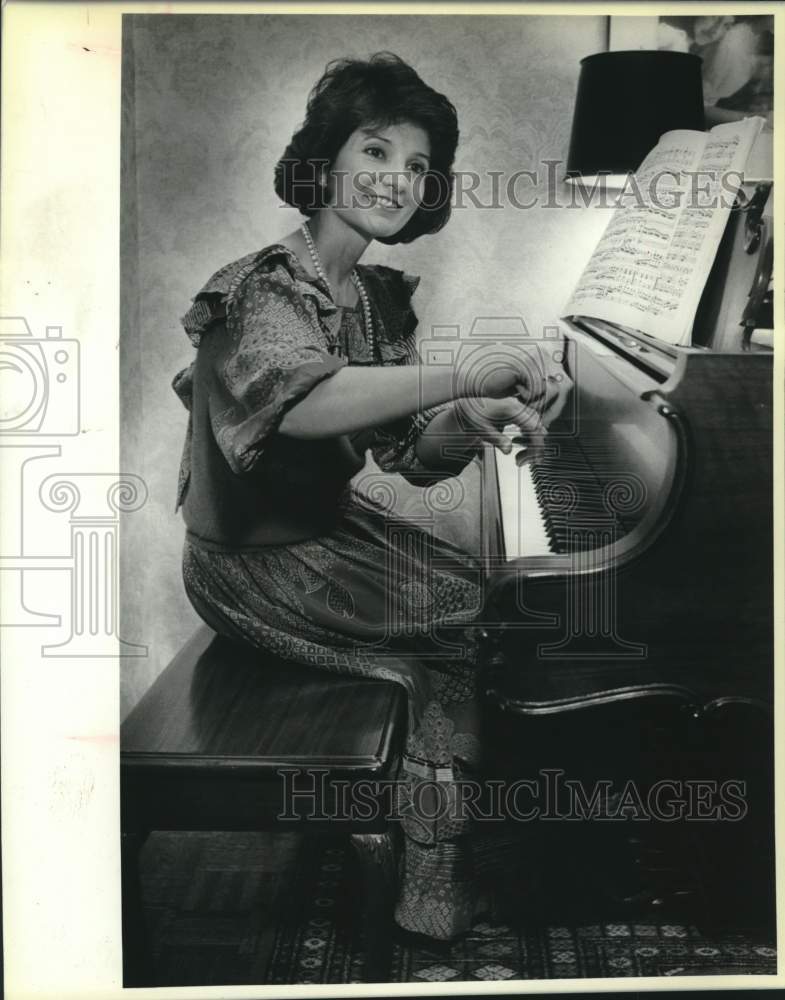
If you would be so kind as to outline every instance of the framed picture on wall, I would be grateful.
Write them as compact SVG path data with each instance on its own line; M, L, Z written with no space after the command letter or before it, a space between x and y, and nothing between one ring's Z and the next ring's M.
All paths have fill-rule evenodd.
M705 16L613 16L609 18L609 50L654 49L694 53L702 57L704 97L708 126L756 114L765 119L767 130L771 131L773 116L774 49L774 15L722 15Z

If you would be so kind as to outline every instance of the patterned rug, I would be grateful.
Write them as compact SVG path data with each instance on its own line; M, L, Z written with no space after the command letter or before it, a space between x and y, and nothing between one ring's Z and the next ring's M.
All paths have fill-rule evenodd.
M141 875L157 980L159 986L336 983L360 982L362 937L353 925L353 869L351 848L343 840L328 838L307 841L295 834L154 833L146 843L141 856ZM396 932L390 981L410 983L562 978L776 974L774 930L737 928L709 932L672 913L659 914L656 920L592 911L583 901L570 921L520 919L477 923L470 934L448 946Z

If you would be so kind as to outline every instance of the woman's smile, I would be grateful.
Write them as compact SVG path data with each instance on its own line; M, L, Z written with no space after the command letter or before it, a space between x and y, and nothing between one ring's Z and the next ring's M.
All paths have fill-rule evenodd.
M401 209L401 206L395 201L385 196L376 195L374 201L374 206L379 207L383 209L397 211Z

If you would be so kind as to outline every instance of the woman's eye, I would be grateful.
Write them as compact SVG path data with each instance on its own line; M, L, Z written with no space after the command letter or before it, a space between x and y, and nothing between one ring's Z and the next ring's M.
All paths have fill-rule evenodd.
M375 146L366 147L365 152L377 158L383 157L384 152L381 147Z
M425 173L427 169L425 165L419 161L415 161L410 164L410 169L416 174L421 174Z

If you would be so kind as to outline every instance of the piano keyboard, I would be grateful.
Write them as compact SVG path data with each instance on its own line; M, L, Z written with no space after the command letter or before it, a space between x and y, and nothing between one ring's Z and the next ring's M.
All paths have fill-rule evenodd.
M560 439L550 453L531 461L519 462L527 449L515 445L508 456L494 449L506 559L545 556L596 548L626 533L630 527L610 510L598 471L609 465L608 457L591 456L591 463L574 439ZM510 424L503 432L513 438L521 436L518 427Z

